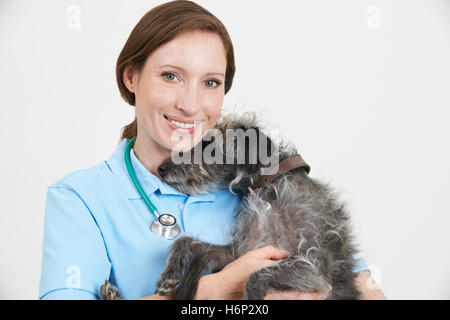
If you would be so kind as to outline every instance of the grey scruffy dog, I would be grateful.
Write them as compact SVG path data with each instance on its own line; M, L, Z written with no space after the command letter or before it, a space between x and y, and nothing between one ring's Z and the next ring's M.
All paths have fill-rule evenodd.
M327 294L327 299L358 299L361 295L355 285L355 275L351 270L356 264L353 255L358 252L351 233L350 218L344 204L339 200L336 192L329 186L309 177L303 166L285 173L254 191L250 187L262 178L262 169L268 165L258 160L254 164L248 156L266 144L268 152L277 155L280 163L285 159L296 154L297 150L292 144L282 141L277 144L263 133L256 114L247 112L240 115L224 115L216 126L223 134L224 139L201 140L203 150L212 145L221 150L224 158L223 163L175 164L172 159L161 165L158 170L162 178L169 184L186 194L208 193L226 188L241 197L241 205L236 214L231 243L223 246L211 244L186 235L180 237L173 243L164 269L157 284L156 294L165 295L174 294L175 299L194 299L203 270L218 272L225 266L251 250L270 245L288 251L290 256L271 265L255 271L248 277L245 288L245 298L251 300L263 299L271 290L294 290L304 292L320 291ZM251 143L247 138L240 148L234 135L230 140L226 134L227 129L255 130L258 134L258 143ZM102 287L102 296L106 299L118 298L118 291L106 282ZM226 153L233 152L236 160L244 150L245 163L239 165L237 161L229 165L225 159ZM195 147L190 152L193 160ZM267 141L260 144L262 138Z

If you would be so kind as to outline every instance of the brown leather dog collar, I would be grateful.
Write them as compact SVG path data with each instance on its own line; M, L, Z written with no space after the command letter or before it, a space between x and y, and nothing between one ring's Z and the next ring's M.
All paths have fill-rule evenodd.
M250 188L254 190L270 182L284 173L300 167L304 167L308 175L310 171L310 166L304 161L300 154L296 154L286 159L279 164L278 170L275 174L269 175L265 175L252 186Z

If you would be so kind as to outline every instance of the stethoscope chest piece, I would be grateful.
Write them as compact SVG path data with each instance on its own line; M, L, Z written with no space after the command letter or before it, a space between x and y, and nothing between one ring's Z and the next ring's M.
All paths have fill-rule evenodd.
M169 214L162 214L158 216L158 218L151 225L150 227L151 231L157 234L166 238L167 239L171 239L177 236L180 232L180 226L178 225L175 217Z

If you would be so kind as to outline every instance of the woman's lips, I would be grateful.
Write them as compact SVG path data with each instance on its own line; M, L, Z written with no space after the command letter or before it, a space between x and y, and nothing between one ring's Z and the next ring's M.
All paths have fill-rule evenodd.
M191 128L183 128L179 127L169 120L169 118L166 118L168 117L164 115L164 117L166 120L169 126L172 130L180 130L180 132L184 132L190 134L194 133L195 127L195 126Z

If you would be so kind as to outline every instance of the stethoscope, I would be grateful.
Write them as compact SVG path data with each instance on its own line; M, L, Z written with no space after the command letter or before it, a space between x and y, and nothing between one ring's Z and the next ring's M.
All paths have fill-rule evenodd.
M135 141L137 137L133 137L127 144L125 151L125 161L128 172L137 190L144 200L149 209L157 218L150 226L151 231L167 239L171 239L175 237L179 234L181 229L177 222L176 218L170 214L159 214L156 208L150 200L143 189L139 181L136 176L135 172L132 166L130 158L130 151L133 146Z

